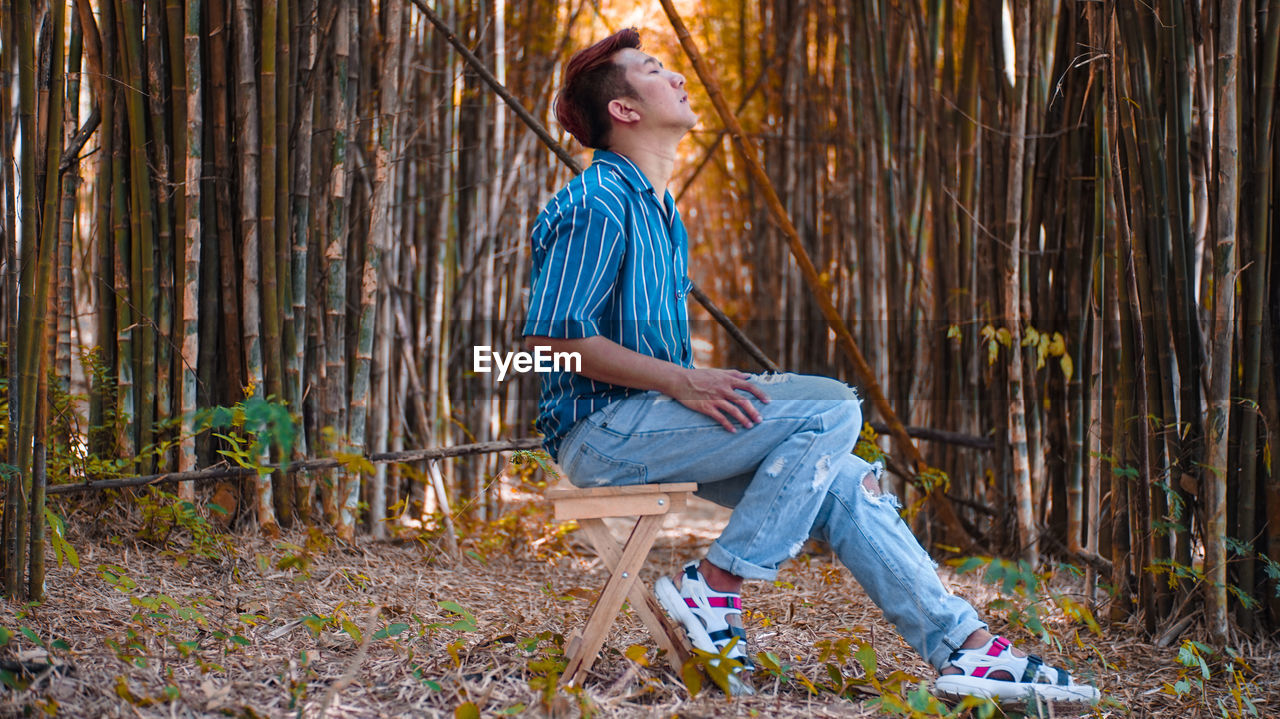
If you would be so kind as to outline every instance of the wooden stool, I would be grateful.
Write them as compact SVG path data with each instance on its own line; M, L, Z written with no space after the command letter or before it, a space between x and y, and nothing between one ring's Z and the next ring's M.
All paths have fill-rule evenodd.
M585 627L570 636L566 652L568 661L560 682L580 686L601 650L605 636L626 597L679 676L690 653L682 630L667 617L651 591L637 575L668 513L685 505L688 495L698 488L694 482L585 489L555 487L547 490L546 495L553 503L557 520L577 519L585 534L610 572L609 578L601 590ZM620 545L602 520L609 517L636 517L626 543Z

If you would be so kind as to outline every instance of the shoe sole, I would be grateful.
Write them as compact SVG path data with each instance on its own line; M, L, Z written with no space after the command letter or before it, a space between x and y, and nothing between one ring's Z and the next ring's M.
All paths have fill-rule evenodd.
M1059 704L1092 705L1100 699L1100 692L1094 687L1086 685L1068 685L1036 684L950 675L945 675L935 680L934 687L936 693L950 698L961 699L967 696L974 696L1007 702L1025 702L1037 700ZM951 677L959 677L961 682Z
M654 592L667 614L682 625L690 642L695 648L713 654L718 654L719 650L715 646L701 621L689 610L674 583L667 577L662 577L654 583ZM732 696L747 696L755 694L755 690L733 672L728 678Z

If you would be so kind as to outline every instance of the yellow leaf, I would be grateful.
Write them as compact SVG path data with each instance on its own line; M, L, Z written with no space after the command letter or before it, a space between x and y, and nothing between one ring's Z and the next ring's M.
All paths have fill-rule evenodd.
M478 707L475 703L468 701L455 708L455 719L480 719L480 713Z
M959 325L953 324L949 326L946 337L949 339L960 339L962 336L961 331Z
M1026 330L1023 338L1021 342L1021 346L1026 347L1039 344L1041 340L1041 334L1033 327L1028 326Z
M682 677L686 687L691 697L696 697L701 690L702 678L693 657L684 663L682 670Z
M1066 381L1070 382L1072 378L1074 369L1071 357L1067 354L1063 354L1060 359L1060 365Z
M1264 443L1263 452L1263 457L1264 465L1268 474L1273 476L1271 468L1271 449L1269 439Z
M988 341L988 362L989 366L994 365L998 356L998 343L994 340Z
M647 650L645 646L637 644L627 648L625 655L627 658L643 667L648 667Z
M1052 340L1049 345L1048 352L1050 356L1058 356L1066 354L1065 338L1059 331L1052 334Z
M1002 345L1003 345L1007 348L1011 347L1012 343L1012 333L1006 328L1001 328L996 331L996 337Z
M980 336L985 340L991 340L995 334L995 330L991 324L986 324L980 331Z
M1048 335L1040 334L1037 346L1037 362L1036 369L1039 370L1043 368L1045 364L1045 360L1050 341Z

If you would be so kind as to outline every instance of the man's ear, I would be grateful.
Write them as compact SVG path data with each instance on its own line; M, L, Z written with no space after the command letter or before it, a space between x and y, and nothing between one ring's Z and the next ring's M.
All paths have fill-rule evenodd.
M608 103L607 107L611 120L616 123L630 124L639 121L640 115L628 98L622 97L613 99Z

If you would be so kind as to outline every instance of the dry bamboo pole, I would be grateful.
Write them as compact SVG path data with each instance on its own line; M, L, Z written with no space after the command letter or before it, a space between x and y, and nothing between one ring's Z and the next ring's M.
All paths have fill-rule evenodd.
M1242 393L1245 400L1260 405L1260 385L1263 317L1266 307L1266 290L1269 284L1270 198L1274 167L1269 161L1273 140L1272 132L1278 59L1280 55L1280 0L1271 0L1267 13L1267 28L1262 37L1265 43L1256 84L1258 95L1251 157L1255 157L1251 252L1246 275L1243 331L1244 335ZM1255 498L1258 494L1258 407L1245 407L1240 426L1241 439L1237 538L1252 547L1260 532L1256 524ZM1256 562L1252 556L1244 556L1238 568L1239 584L1247 594L1254 594ZM1243 627L1253 629L1253 613L1247 612L1241 615Z
M260 64L258 90L259 127L262 139L258 170L260 181L258 194L259 246L259 261L262 310L262 354L265 395L280 400L284 399L282 359L281 320L283 313L278 262L277 234L281 223L277 222L278 165L277 148L280 141L287 145L288 137L278 138L277 42L279 35L279 0L266 0L260 5L262 14L259 30ZM273 484L270 495L276 520L288 526L292 512L292 492L282 486L287 481L282 475L263 479Z
M346 297L348 209L347 150L349 123L352 111L349 87L350 17L345 0L337 0L334 32L333 123L332 166L330 174L328 232L325 242L325 345L324 358L326 379L323 426L338 432L347 427L346 408L347 389L344 356L346 329ZM340 523L338 490L342 480L321 478L321 492L325 518L333 526L338 527ZM333 452L334 442L325 442L326 449Z
M374 151L374 181L368 243L361 278L360 310L352 393L349 433L353 446L363 451L365 447L373 347L383 256L393 245L390 217L394 200L395 173L392 162L399 153L398 121L401 99L399 72L403 6L398 0L388 0L382 7L387 31L378 54L383 61L379 79L379 111ZM370 524L376 537L385 532L385 473L380 480L371 482ZM355 476L345 494L343 511L350 516L342 524L354 531L356 506L359 496L359 478Z
M92 11L86 0L77 2L77 11L89 37L97 39L97 63L93 63L94 51L90 50L91 68L90 80L95 101L101 115L95 186L95 248L94 280L97 312L97 339L101 352L100 360L107 369L107 377L91 377L88 448L91 454L104 455L112 450L112 430L102 427L117 402L113 378L116 367L115 317L116 299L112 281L113 277L112 195L111 184L114 156L116 85L104 80L115 68L115 47L113 2L102 3L102 31L85 22L84 16L88 15L92 23ZM89 43L90 48L96 46L92 38Z
M278 0L276 43L277 64L276 69L276 158L274 211L276 215L275 236L276 293L280 316L280 336L272 357L283 402L293 413L302 414L301 402L295 398L286 368L289 359L293 353L293 327L295 320L292 292L292 243L290 207L291 168L290 147L290 129L293 118L291 83L294 78L291 49L292 8L289 0ZM279 519L291 524L296 511L296 480L293 476L277 475L275 490ZM302 441L295 450L296 456L305 456L306 441Z
M45 303L37 300L38 269L36 209L35 138L36 94L35 81L36 75L32 3L19 1L16 11L16 32L18 37L19 99L18 123L23 140L18 157L22 217L29 219L21 224L21 275L19 279L19 314L17 326L18 382L16 386L18 416L16 440L10 451L11 463L17 467L17 473L9 475L4 515L5 557L5 591L7 598L16 599L21 589L26 561L25 535L27 516L27 498L25 486L29 481L35 416L36 385L41 353L37 341L37 312L43 311Z
M182 414L183 429L178 458L178 471L191 471L196 465L195 424L196 395L199 368L201 275L202 234L201 211L201 186L204 124L201 51L201 0L185 0L185 23L183 27L185 123L185 162L183 192L183 276L181 314L181 375L178 405ZM188 501L194 500L194 489L190 484L179 487L179 497ZM172 24L169 31L177 33Z
M309 0L299 5L300 31L298 65L299 102L294 171L290 184L293 191L290 259L292 315L290 330L285 337L285 367L289 405L301 411L304 397L304 372L308 318L308 247L311 225L312 152L315 104L318 85L315 71L318 30L317 5L313 0ZM295 509L302 523L310 525L314 485L309 474L295 478ZM306 456L310 444L305 426L295 443L295 458Z
M923 459L885 396L874 374L854 342L852 337L826 291L811 260L778 197L776 191L760 163L753 143L725 101L713 72L705 63L671 0L662 0L663 7L684 49L744 160L757 188L761 191L773 217L786 236L794 257L837 340L854 367L869 397L888 426L899 448L907 455L909 470L919 473L925 467ZM972 545L949 502L937 487L929 494L937 505L941 518L957 539L967 545Z
M74 161L64 174L59 220L61 224L58 235L57 264L57 321L54 372L60 383L60 392L70 392L71 372L71 333L74 298L74 282L72 266L72 248L75 228L76 198L80 182L78 161ZM63 138L71 138L77 134L79 123L79 105L83 43L83 32L79 14L73 16L68 47L63 128ZM70 437L61 436L54 439L62 444L69 444Z
M1205 533L1206 621L1209 631L1216 641L1227 642L1226 513L1231 378L1233 374L1233 347L1236 331L1235 305L1236 231L1239 206L1238 186L1239 178L1238 135L1239 131L1238 60L1240 6L1228 0L1218 4L1219 19L1216 55L1214 66L1216 99L1214 133L1216 194L1214 214L1213 251L1213 322L1210 384L1206 399L1208 408L1205 470L1202 491L1206 520Z
M49 495L71 494L181 482L197 482L252 478L257 475L257 469L223 465L189 472L170 472L69 484L54 485L48 488ZM460 445L443 448L427 448L368 455L362 457L373 464L388 463L408 463L439 460L492 452L538 449L542 440L536 436L503 441ZM343 461L336 458L318 458L287 463L269 464L266 469L288 473L325 471L339 467Z
M211 213L214 221L213 231L217 241L218 272L220 303L221 336L224 343L222 364L227 393L226 401L233 402L242 396L247 383L244 373L245 338L240 319L242 303L237 278L234 219L236 215L231 189L236 167L232 148L231 101L228 72L232 31L231 12L226 0L208 0L207 10L210 24L208 36L209 52L209 83L212 132L213 173Z
M1024 166L1027 114L1029 96L1030 16L1029 0L1015 0L1015 45L1016 51L1015 96L1009 150L1008 187L1005 210L1007 252L1003 266L1002 290L1006 324L1011 336L1008 370L1008 403L1007 407L1009 438L1012 454L1012 478L1016 502L1016 514L1021 555L1033 568L1039 563L1039 543L1034 510L1027 442L1022 354L1021 306L1022 302L1021 284L1022 222L1024 187Z
M255 74L255 49L252 16L253 0L236 0L233 20L236 56L237 156L239 161L240 199L240 215L243 245L242 302L246 363L249 379L255 395L263 396L271 392L272 387L264 387L264 349L262 345L262 317L263 257L268 253L274 258L274 251L263 251L261 207L263 189L260 184L262 133L258 84ZM279 531L274 506L272 481L270 476L260 476L254 486L255 510L260 529L271 536ZM272 313L278 308L268 305L267 312ZM274 105L274 93L268 96ZM267 192L274 198L273 187Z

